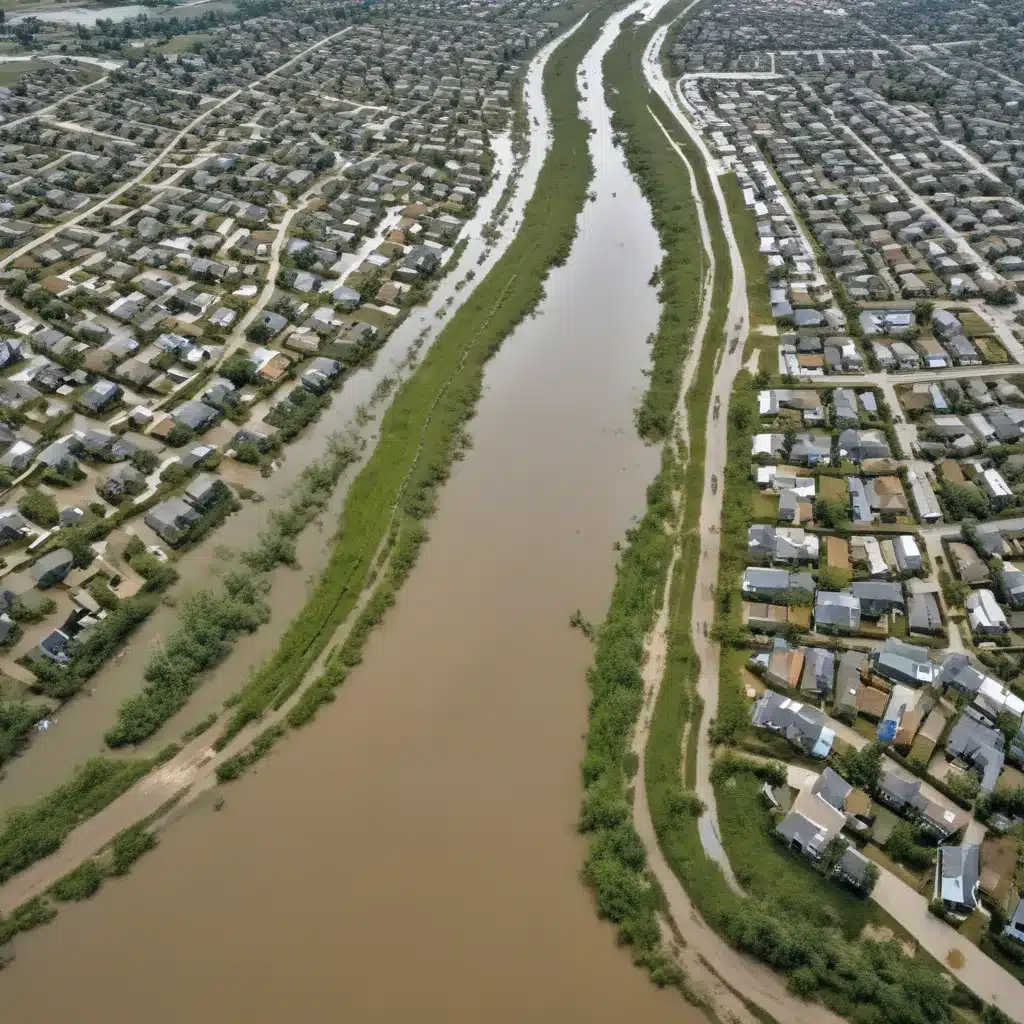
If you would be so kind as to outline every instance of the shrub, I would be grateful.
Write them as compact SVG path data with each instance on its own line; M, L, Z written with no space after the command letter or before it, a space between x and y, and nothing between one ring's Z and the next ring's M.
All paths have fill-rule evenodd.
M88 859L73 870L55 882L50 891L54 898L62 902L81 901L89 898L99 890L104 880L104 873L97 862L93 859Z
M120 876L128 873L135 862L145 853L157 845L156 837L142 824L137 824L119 832L113 841L111 848L110 873L115 876Z
M59 523L59 512L56 502L52 496L35 488L27 490L18 503L18 510L26 518L44 528L51 528Z

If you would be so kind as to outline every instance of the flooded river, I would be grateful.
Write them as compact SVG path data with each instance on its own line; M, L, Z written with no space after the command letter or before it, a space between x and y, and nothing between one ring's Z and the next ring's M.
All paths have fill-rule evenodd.
M701 1019L676 993L658 991L615 945L610 928L597 922L589 894L578 880L584 845L574 831L588 697L584 676L594 650L567 622L574 608L596 621L607 607L616 556L613 546L643 507L644 488L656 471L657 452L640 446L632 426L658 307L647 281L660 256L646 206L613 147L600 91L599 58L608 38L587 58L587 113L594 126L597 201L587 205L568 265L552 274L539 317L524 322L489 366L471 449L445 486L421 561L338 697L306 731L289 739L251 775L224 790L228 803L220 814L198 804L126 878L16 944L17 958L0 979L0 998L11 1019L135 1021L142 1006L147 1020L440 1022L485 1021L691 1022Z
M487 247L479 232L491 216L512 168L512 145L506 134L491 138L496 154L496 180L465 232L469 240L458 266L442 280L428 307L413 312L388 340L370 366L355 371L320 419L285 449L282 466L267 480L250 467L226 460L220 471L231 483L242 483L263 495L262 504L246 502L221 530L174 563L182 582L172 591L177 598L189 590L215 585L218 577L234 565L231 553L251 545L274 509L282 507L302 468L325 453L330 438L339 431L352 429L355 409L368 404L381 380L399 373L410 346L425 327L430 331L420 355L431 345L444 321L434 318L434 310L455 308L467 293L455 287L470 268L480 277L499 257L503 247ZM0 812L29 803L67 779L75 767L103 749L102 734L113 723L119 703L141 687L144 668L153 650L177 625L178 611L162 606L136 631L120 660L110 662L91 679L88 691L61 709L48 732L37 734L24 754L6 764L0 788ZM148 754L179 738L182 731L221 707L224 699L273 653L285 628L303 604L328 556L328 539L337 520L348 483L358 467L353 467L344 477L323 520L307 529L296 544L300 569L281 568L271 574L270 621L255 634L246 638L196 692L186 708L172 719L139 750ZM508 207L510 220L520 214L541 163L545 122L535 131L537 156L524 166L520 186ZM372 440L384 403L376 405L373 419L359 432ZM137 526L149 543L157 540L144 525ZM534 79L538 98L540 80Z

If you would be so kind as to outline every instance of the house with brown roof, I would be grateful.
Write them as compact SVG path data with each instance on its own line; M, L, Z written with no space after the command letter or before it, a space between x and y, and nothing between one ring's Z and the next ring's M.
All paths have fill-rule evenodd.
M877 720L883 716L889 699L889 694L873 685L863 687L858 699L858 709L860 713Z
M950 557L954 564L958 575L962 581L971 585L978 585L989 582L991 578L991 573L986 562L981 559L972 546L962 542L949 542L949 549Z
M797 648L792 648L783 640L775 640L775 646L771 652L765 678L776 685L794 689L799 683L805 660L804 650Z

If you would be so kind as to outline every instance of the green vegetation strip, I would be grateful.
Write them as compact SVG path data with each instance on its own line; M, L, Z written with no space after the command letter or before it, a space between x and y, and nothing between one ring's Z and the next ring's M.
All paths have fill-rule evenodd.
M433 512L436 487L446 479L451 461L463 442L465 425L481 393L484 366L506 338L543 297L543 282L550 266L563 263L570 250L592 172L587 142L589 126L578 115L575 67L598 34L604 8L598 8L579 30L556 50L545 68L544 91L550 110L554 139L525 212L522 227L506 252L451 319L413 375L404 383L383 419L377 447L348 492L328 565L305 608L289 627L273 657L254 675L239 695L232 715L217 742L221 748L247 724L260 718L270 707L280 707L294 692L342 622L349 616L373 573L381 546L386 540L399 574L407 572L426 533L421 522ZM329 665L324 678L313 684L313 694L328 695L339 680L339 667ZM387 596L387 580L383 596L370 601L371 617L382 615ZM364 612L356 626L359 630L369 621Z
M656 276L662 308L653 346L650 385L637 412L637 428L642 436L655 441L671 434L681 386L682 367L699 321L702 287L706 266L697 212L685 166L654 118L653 113L697 169L701 163L700 155L659 97L647 88L642 62L643 50L652 33L651 24L635 27L628 21L604 60L607 101L612 111L612 126L617 140L621 141L627 163L651 207L652 218L665 256ZM722 273L728 274L728 253L720 227L712 227L716 265L716 288ZM709 178L699 169L697 184L710 224L714 224L715 203Z
M151 759L125 760L95 758L86 763L73 779L30 807L10 812L0 831L0 883L5 882L18 872L57 850L76 825L99 812L133 785L152 768L177 752L175 746Z
M596 659L587 677L592 691L580 828L590 836L583 878L594 889L599 915L617 924L620 940L632 947L635 961L648 967L655 982L683 984L676 966L662 951L657 915L660 891L647 875L643 847L632 826L628 788L634 760L628 748L642 703L643 641L660 602L672 552L673 491L682 491L680 550L671 590L669 659L645 760L649 795L662 804L654 822L698 811L697 797L680 786L680 746L684 724L694 707L688 682L698 667L688 632L699 545L695 530L703 487L704 436L715 363L723 345L731 267L710 184L698 154L663 103L646 87L641 56L652 33L671 13L667 8L655 22L637 27L627 25L606 56L604 66L606 95L628 164L648 200L665 255L659 274L662 311L654 343L652 384L637 415L638 430L647 437L665 437L672 431L684 363L698 321L705 266L695 204L686 168L654 118L658 118L693 164L708 218L716 264L712 285L712 310L695 377L685 397L693 445L684 466L677 465L666 445L661 473L649 489L646 515L628 534L629 543L620 562L609 612L599 632Z

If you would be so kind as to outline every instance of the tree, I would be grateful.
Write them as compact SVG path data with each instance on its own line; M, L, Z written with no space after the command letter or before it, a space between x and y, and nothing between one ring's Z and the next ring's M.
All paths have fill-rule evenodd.
M827 566L819 569L817 582L819 589L830 591L838 591L850 583L850 571Z
M894 859L906 865L913 870L924 870L930 867L932 863L932 852L919 844L917 840L918 833L916 827L905 821L899 821L894 826L884 845L886 852Z
M18 502L18 510L26 518L44 528L50 528L58 524L59 518L58 506L52 496L35 488L29 488Z
M237 387L242 387L249 383L254 377L254 368L251 360L247 353L240 350L231 355L220 368L220 374Z
M861 887L865 895L870 895L873 891L880 877L880 871L878 866L872 862L865 866Z
M881 776L884 745L878 741L874 741L857 750L850 748L836 757L836 770L852 785L871 790L877 786Z
M913 310L917 323L930 323L932 315L934 311L934 303L928 300L920 300L914 304Z
M814 504L814 518L819 525L826 528L836 528L849 521L849 513L848 504L841 500L831 501L819 497Z
M176 423L171 429L166 436L166 441L169 446L174 447L180 447L190 442L195 436L193 431L183 423Z
M954 798L968 805L972 804L980 791L980 780L975 772L970 770L954 773L950 773L945 780L947 787Z
M141 473L146 474L152 473L156 469L159 464L159 458L155 453L147 449L139 448L131 455L130 462L133 467Z
M262 344L270 340L274 332L272 328L261 320L257 320L246 329L246 337L252 342L256 344Z
M849 845L842 835L835 835L828 843L823 851L819 861L822 870L827 874L833 872L847 851Z
M982 493L976 487L965 484L947 484L942 489L942 497L946 506L947 519L951 521L961 521L969 518L980 519L986 518L988 513L988 504Z
M60 546L68 549L72 555L75 568L85 568L89 566L95 557L95 553L91 547L84 531L79 526L60 531Z

